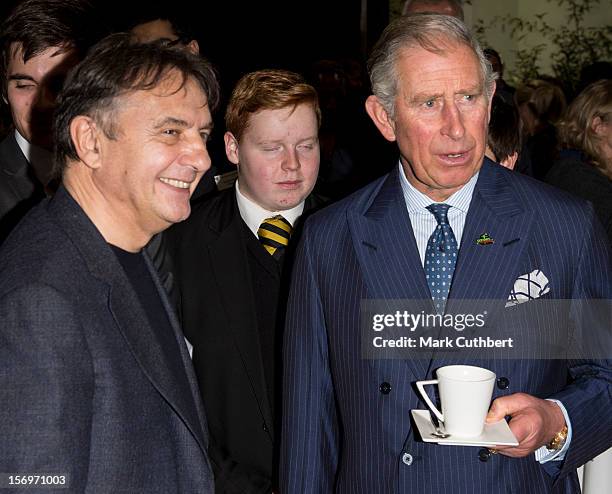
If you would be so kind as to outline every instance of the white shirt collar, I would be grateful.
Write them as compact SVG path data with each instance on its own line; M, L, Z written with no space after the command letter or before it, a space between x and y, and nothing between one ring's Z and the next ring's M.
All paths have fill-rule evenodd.
M257 238L257 232L262 222L267 218L277 215L282 215L293 226L304 210L304 200L296 206L290 209L282 211L268 211L249 199L240 192L239 179L237 179L235 186L237 203L241 217Z
M431 198L419 191L407 180L401 161L399 162L400 175L400 182L406 202L408 211L411 212L423 211L428 206L434 202ZM478 171L468 182L443 202L461 211L467 213L479 174Z
M20 149L32 167L38 180L44 185L45 185L49 182L52 170L53 160L53 156L51 152L33 144L26 140L15 128L15 139Z

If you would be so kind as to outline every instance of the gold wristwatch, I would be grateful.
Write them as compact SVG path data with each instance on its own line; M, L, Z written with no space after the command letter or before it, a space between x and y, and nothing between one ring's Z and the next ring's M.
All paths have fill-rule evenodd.
M563 429L556 434L550 442L546 445L547 449L552 450L558 450L562 449L566 441L568 433L568 428L566 424Z

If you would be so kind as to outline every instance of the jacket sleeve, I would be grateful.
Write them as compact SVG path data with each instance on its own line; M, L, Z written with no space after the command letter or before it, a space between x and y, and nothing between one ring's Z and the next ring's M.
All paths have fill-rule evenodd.
M577 358L569 362L569 384L562 390L550 397L562 401L568 413L572 429L572 440L563 462L557 465L546 465L550 468L556 467L560 478L577 468L612 446L612 414L603 412L612 408L612 290L612 254L602 227L596 219L591 208L585 236L583 240L575 274L572 298L572 314L574 321L574 342L578 352Z
M49 474L67 476L68 492L83 492L86 486L89 459L93 393L94 389L92 361L84 336L74 309L56 289L45 285L29 285L2 295L0 299L0 404L0 472L18 475ZM33 486L27 492L39 492Z

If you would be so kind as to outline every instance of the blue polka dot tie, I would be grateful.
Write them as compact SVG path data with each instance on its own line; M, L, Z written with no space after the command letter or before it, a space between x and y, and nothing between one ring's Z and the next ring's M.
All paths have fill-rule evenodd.
M426 207L436 218L438 225L430 237L426 248L424 268L429 288L438 313L443 313L450 288L457 258L458 248L456 239L452 229L448 221L447 213L450 206L442 203L443 204L432 204Z

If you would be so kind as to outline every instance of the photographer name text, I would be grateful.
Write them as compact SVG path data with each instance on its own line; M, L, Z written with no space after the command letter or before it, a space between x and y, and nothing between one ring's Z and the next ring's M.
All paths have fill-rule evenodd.
M430 336L426 337L403 337L390 339L378 336L373 338L372 342L374 347L379 348L443 348L447 349L458 348L513 348L513 338L497 339L489 337L475 337L469 338L464 336L436 338Z

